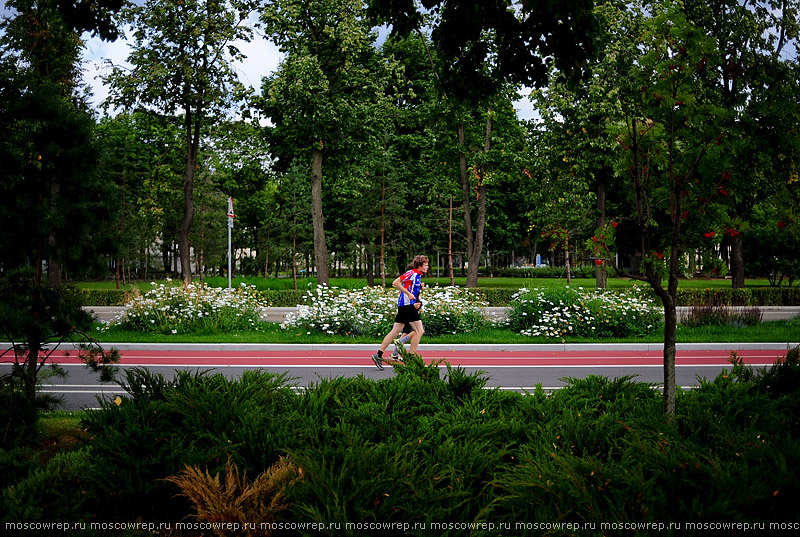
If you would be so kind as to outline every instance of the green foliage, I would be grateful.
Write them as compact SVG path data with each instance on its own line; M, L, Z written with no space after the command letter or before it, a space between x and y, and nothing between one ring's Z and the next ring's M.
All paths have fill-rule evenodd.
M679 305L688 306L695 304L726 305L735 306L793 306L800 305L800 288L791 288L787 287L777 288L768 288L755 288L733 289L729 288L711 289L690 289L686 288L678 289L677 297Z
M82 304L88 306L121 306L128 302L132 299L132 291L121 289L80 289L83 296L82 300Z
M176 242L183 208L181 203L182 177L185 167L185 153L179 118L162 115L144 110L138 110L130 113L121 113L112 118L103 118L96 129L103 152L100 172L107 181L115 185L124 201L114 223L110 227L117 250L115 254L120 271L125 276L125 268L146 278L148 264L152 262L150 247L160 238L168 243ZM198 195L203 190L198 186Z
M532 268L526 267L524 268L496 268L492 270L493 275L501 277L536 278L565 278L565 267L538 267ZM571 268L571 273L573 278L594 278L594 266L584 265L582 266L575 266ZM489 270L481 266L479 272L484 273Z
M18 447L14 447L13 443L3 441L0 451L0 483L0 491L16 483L27 476L30 472L36 468L35 453L32 449L26 446Z
M36 437L35 428L41 410L46 410L55 403L51 398L40 398L31 402L24 393L24 385L18 375L0 375L0 445L9 449L15 446L25 445Z
M748 274L768 277L771 285L780 285L784 278L788 279L790 285L800 278L800 268L796 262L800 255L800 242L798 235L800 228L791 215L792 203L783 201L778 204L762 203L755 206L748 230L743 237L743 253L746 270Z
M731 289L727 281L719 280L682 281L677 292L678 305L685 306L700 303L739 305L788 306L800 305L800 287L747 287L743 289ZM537 274L533 281L520 281L508 275L502 280L496 278L481 281L481 287L470 290L490 306L507 306L521 287L562 287L564 283L555 280L564 276L563 269L542 269L554 271L548 275ZM291 279L258 278L235 278L232 283L237 287L244 283L249 287L255 287L262 300L272 307L293 307L304 302L308 291L291 289ZM132 291L109 289L83 289L85 306L123 306L129 299ZM331 279L333 288L356 289L366 286L366 281L347 278ZM227 278L206 278L206 286L227 287ZM633 284L628 280L611 279L608 283L617 288L630 288ZM573 281L573 287L583 286L589 288L593 287L593 281ZM299 282L298 287L306 288L306 283L316 285L316 280L312 278ZM444 278L429 278L431 286L445 282ZM655 296L648 288L641 291ZM587 271L585 279L593 275ZM519 274L526 275L528 271L524 270Z
M236 453L235 462L251 475L259 473L272 465L296 438L295 419L291 417L295 397L286 384L286 377L255 371L247 371L237 381L218 375L209 376L202 373L181 373L171 379L143 370L126 370L126 377L119 383L128 391L128 397L100 402L101 410L88 412L83 424L91 435L91 454L95 463L90 475L100 493L118 499L107 506L109 515L131 521L140 515L152 520L180 519L187 506L174 498L177 490L162 479L177 474L187 465L208 468L213 472L224 467L228 454Z
M75 451L59 453L43 467L33 469L24 477L10 486L3 488L0 498L0 522L43 521L52 521L69 522L86 521L92 510L91 504L99 500L88 492L94 489L91 483L91 473L94 468L89 451L85 449ZM42 531L37 535L52 535L51 531Z
M31 439L39 410L50 408L57 402L55 398L39 391L41 379L49 375L65 377L67 371L55 365L48 369L43 369L50 354L67 339L74 338L89 342L83 345L78 355L92 371L101 373L101 380L108 380L114 371L112 363L119 360L115 350L105 351L87 335L91 327L92 316L81 307L81 294L72 287L51 287L35 282L27 271L11 271L0 278L0 328L3 338L11 344L0 353L10 365L10 371L0 375L0 399L3 405L0 415L0 438L10 446Z

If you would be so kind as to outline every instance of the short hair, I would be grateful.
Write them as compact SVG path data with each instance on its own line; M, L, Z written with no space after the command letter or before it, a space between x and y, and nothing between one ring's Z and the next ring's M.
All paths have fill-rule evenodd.
M411 266L412 264L412 268L417 268L421 267L424 263L429 263L429 259L427 256L423 255L417 255L413 260Z

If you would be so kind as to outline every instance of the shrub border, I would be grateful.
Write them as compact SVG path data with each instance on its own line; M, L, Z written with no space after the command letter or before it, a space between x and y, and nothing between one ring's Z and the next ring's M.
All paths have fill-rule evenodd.
M691 306L696 304L730 306L800 306L800 287L766 287L765 288L725 289L678 289L678 306ZM83 305L88 306L121 306L131 299L130 291L122 290L82 289L84 296ZM293 307L304 302L307 290L263 290L258 291L271 307ZM513 295L519 291L515 289L486 287L476 289L481 299L493 307L501 307L509 305ZM651 296L655 295L649 287L643 285L642 290Z

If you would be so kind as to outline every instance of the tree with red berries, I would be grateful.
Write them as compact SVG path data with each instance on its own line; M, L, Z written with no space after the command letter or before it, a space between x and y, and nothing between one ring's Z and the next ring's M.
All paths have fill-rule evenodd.
M800 119L800 70L796 52L800 35L800 0L752 0L745 2L737 0L686 0L683 4L687 22L711 36L717 63L706 61L698 75L698 82L714 95L718 105L725 110L726 121L721 126L724 148L716 162L717 188L710 193L707 202L724 211L719 224L723 230L722 247L730 246L730 271L733 288L743 288L745 284L743 238L750 230L754 207L766 198L774 197L786 188L799 159L798 150L800 133L796 127Z

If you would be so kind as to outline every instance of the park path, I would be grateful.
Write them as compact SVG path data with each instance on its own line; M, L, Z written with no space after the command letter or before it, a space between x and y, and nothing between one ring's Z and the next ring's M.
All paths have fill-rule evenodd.
M139 366L262 367L278 368L311 367L362 367L371 365L370 356L377 345L317 344L296 345L274 344L154 344L106 343L105 348L116 347L120 352L122 365L129 367ZM571 367L663 365L662 344L554 344L532 345L453 345L421 344L418 350L425 362L444 361L453 366L476 367L522 367L555 366ZM787 343L705 343L701 344L678 344L676 365L728 365L733 351L747 364L756 366L771 365L786 354ZM69 364L81 364L75 350L64 347L55 352L49 359L50 363Z

